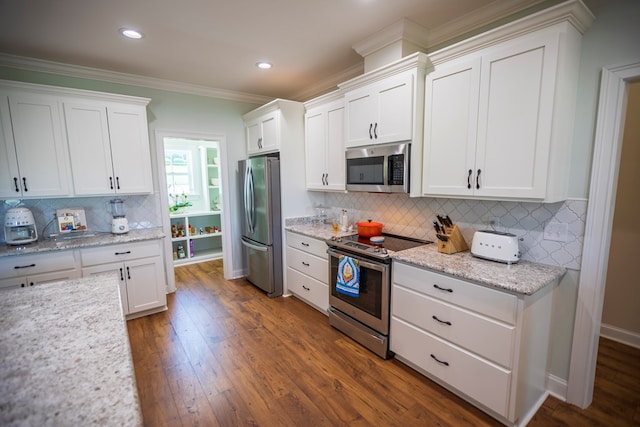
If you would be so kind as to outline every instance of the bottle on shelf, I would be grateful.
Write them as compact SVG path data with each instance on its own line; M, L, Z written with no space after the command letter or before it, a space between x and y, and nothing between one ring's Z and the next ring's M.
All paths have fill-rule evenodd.
M182 259L186 258L186 254L184 248L184 247L181 242L177 247L177 253L178 259Z

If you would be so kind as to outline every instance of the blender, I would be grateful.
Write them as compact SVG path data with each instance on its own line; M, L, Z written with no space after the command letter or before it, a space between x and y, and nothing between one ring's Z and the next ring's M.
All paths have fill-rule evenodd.
M129 232L129 227L128 222L125 216L124 201L121 199L114 199L110 201L112 218L111 225L111 232L114 234L123 234Z

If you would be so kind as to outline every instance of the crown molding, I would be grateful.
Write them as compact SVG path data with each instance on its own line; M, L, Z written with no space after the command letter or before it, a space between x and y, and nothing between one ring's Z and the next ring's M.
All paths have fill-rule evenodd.
M220 89L168 80L111 71L44 60L0 53L0 66L7 67L29 71L33 71L108 82L149 88L194 95L257 104L263 104L272 100L274 98L257 95Z
M352 46L355 51L360 55L364 57L389 45L396 42L406 40L424 49L428 47L429 43L428 30L421 26L406 18L404 18L388 26L362 41Z
M320 95L337 89L338 85L346 81L361 75L364 74L364 63L361 62L357 64L331 76L318 82L312 86L308 86L303 90L296 93L291 98L295 100L303 100L304 103Z

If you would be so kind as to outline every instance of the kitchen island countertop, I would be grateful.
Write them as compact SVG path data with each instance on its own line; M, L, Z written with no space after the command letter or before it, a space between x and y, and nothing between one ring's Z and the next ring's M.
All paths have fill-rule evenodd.
M166 237L161 227L153 227L155 228L137 229L133 229L125 234L113 234L109 232L90 232L83 235L60 235L56 238L48 239L43 239L33 243L21 246L0 245L0 257L33 254L50 251L72 249L84 247L99 246L122 243L129 243L139 241L159 239Z
M356 234L354 230L348 231L334 231L331 224L319 223L313 223L312 219L304 217L302 218L298 218L286 219L285 226L286 230L321 240L326 240L332 237L344 236Z
M32 287L2 290L0 301L0 426L114 425L141 426L142 422L126 325L122 312L118 288L118 278L114 275L99 275L81 279L44 284Z
M502 263L481 259L472 256L470 251L459 252L454 254L445 254L438 252L436 243L397 252L391 255L394 261L398 261L457 277L487 286L520 294L531 295L548 285L556 282L565 274L566 269L562 267L552 266L520 260L518 263L509 265Z

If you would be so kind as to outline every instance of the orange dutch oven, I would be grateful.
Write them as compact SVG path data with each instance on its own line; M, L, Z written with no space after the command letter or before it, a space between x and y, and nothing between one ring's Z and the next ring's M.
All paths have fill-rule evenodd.
M358 235L364 237L369 237L378 236L382 234L383 224L378 222L374 222L370 220L366 221L356 223Z

